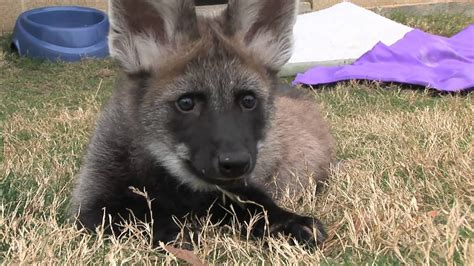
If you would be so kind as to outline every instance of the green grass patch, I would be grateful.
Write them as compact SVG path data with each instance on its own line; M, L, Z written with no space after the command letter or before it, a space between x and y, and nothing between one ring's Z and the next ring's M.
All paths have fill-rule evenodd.
M324 265L349 264L419 264L429 262L436 264L472 264L473 241L472 168L474 122L472 118L474 103L472 94L439 94L432 91L399 85L368 82L345 82L338 85L314 88L314 95L330 125L337 142L337 157L340 162L321 194L308 201L316 204L300 206L307 213L317 209L316 215L328 224L330 239L321 250L310 251L276 240L267 246L252 241L246 242L231 234L210 233L197 253L199 257L212 263L224 262L261 264L265 261L292 263L320 263ZM140 237L116 239L79 232L69 222L68 206L74 176L77 172L96 117L102 105L111 94L117 78L118 68L112 60L88 60L78 63L55 63L21 58L8 52L10 36L0 36L0 125L2 129L0 144L3 175L0 180L0 261L9 264L36 262L69 263L149 263L176 262L174 257L152 249ZM474 21L462 15L436 15L424 17L412 17L400 13L390 16L394 20L437 34L450 36Z

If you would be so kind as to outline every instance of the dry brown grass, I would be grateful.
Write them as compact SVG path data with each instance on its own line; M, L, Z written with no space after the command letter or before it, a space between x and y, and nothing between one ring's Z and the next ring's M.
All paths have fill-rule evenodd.
M314 198L308 192L303 204L286 200L285 205L301 213L316 215L328 224L330 238L321 250L313 251L289 245L283 240L271 240L268 248L259 242L242 240L230 227L220 231L211 226L203 235L203 243L196 253L200 259L213 263L227 262L236 263L273 261L278 263L315 262L367 262L450 263L457 262L472 263L473 239L473 192L472 165L473 152L472 133L474 129L472 96L444 96L437 98L420 92L386 91L382 89L360 87L349 84L317 93L316 97L323 103L339 145L338 155L342 162L335 168L325 190ZM8 115L4 125L4 178L1 191L10 194L1 202L0 223L0 246L5 264L44 262L56 263L129 262L157 263L163 261L173 262L176 258L151 249L146 239L135 233L132 225L129 233L135 237L116 239L100 234L94 236L75 230L65 219L67 204L73 176L77 171L82 150L100 105L92 92L76 109L45 103L39 108L28 108ZM409 103L425 99L432 103L409 111L383 102L392 98L400 98ZM365 107L355 95L361 91L381 97L380 105L368 103ZM353 112L337 111L338 106L358 109ZM332 105L323 100L331 98L339 103Z
M344 263L376 264L393 263L424 264L474 264L474 221L473 202L474 196L473 161L474 103L472 93L465 95L436 95L420 90L402 90L399 86L370 83L345 83L335 87L316 91L315 98L321 104L338 142L337 156L341 163L335 166L327 186L316 196L310 195L311 188L306 188L303 202L296 202L288 198L284 200L285 206L305 214L317 216L328 225L329 239L320 250L311 250L289 245L282 239L271 239L266 247L261 241L248 241L231 227L219 228L208 224L200 246L195 251L198 258L212 264L260 263L271 262L276 264L313 263L335 264ZM53 264L124 263L157 264L183 262L160 248L152 249L148 241L135 225L128 225L127 236L117 239L101 234L92 235L76 230L67 219L67 209L74 175L78 169L81 157L95 118L103 101L110 93L115 76L111 62L85 62L73 65L43 63L1 55L0 60L0 123L2 127L1 148L2 175L0 181L0 262L7 265L12 264L49 263Z

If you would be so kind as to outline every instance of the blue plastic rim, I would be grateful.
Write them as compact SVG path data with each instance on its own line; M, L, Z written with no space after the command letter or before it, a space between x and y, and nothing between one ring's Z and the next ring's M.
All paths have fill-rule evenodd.
M84 58L102 58L108 56L109 52L107 37L109 29L109 21L107 15L103 12L92 8L72 6L59 6L57 7L49 7L30 10L23 13L17 18L12 40L12 47L22 56L26 56L30 57L55 61L59 60L72 62L81 60Z

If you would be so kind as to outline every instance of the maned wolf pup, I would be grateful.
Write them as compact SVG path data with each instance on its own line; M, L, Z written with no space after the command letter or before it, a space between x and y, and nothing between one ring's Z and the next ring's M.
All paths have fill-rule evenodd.
M253 226L252 233L258 237L266 233L289 235L301 242L311 244L321 243L327 237L322 225L316 218L299 216L276 205L268 181L276 175L276 185L292 186L295 181L292 173L312 171L319 179L326 175L332 153L332 139L313 102L305 99L278 95L281 88L276 74L291 56L292 29L297 11L297 0L230 0L227 9L218 17L208 18L196 16L193 0L109 0L111 22L110 43L111 55L120 62L124 74L117 91L100 115L73 193L72 209L80 225L92 230L102 223L104 213L112 219L110 231L117 232L120 228L117 224L133 215L144 221L149 221L152 212L154 241L168 242L176 239L181 228L174 221L188 217L203 217L210 213L212 221L227 222L236 219L243 223L265 210L268 219L261 219ZM151 201L151 213L145 198L132 191L132 187L146 191ZM231 209L235 216L229 215Z

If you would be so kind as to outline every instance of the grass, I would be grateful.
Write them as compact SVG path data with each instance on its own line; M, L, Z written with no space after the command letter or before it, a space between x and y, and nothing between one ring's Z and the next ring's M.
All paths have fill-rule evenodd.
M338 142L337 157L343 162L333 169L328 185L318 196L307 196L302 204L287 199L284 204L300 213L316 215L328 225L329 239L321 249L310 251L297 246L290 246L282 239L272 239L266 247L260 242L242 240L231 228L218 229L211 226L204 232L202 246L194 252L199 259L214 264L225 262L263 264L266 260L273 263L370 264L461 264L472 265L474 261L474 215L473 211L474 183L472 167L474 122L472 118L474 103L472 94L435 94L429 91L406 89L396 85L365 82L346 82L330 88L317 88L315 94ZM153 264L183 262L174 255L150 248L146 240L130 228L130 237L115 239L101 234L91 235L76 230L67 219L67 210L74 175L78 169L84 149L101 105L112 92L117 68L112 61L86 61L76 64L42 62L14 56L4 51L0 53L0 121L2 132L0 141L2 174L0 182L0 262L5 264L30 263L95 263L99 264L134 263ZM408 17L396 13L395 19L437 34L451 35L470 23L474 23L474 19L461 16ZM0 40L2 47L8 47L9 36L2 36Z

